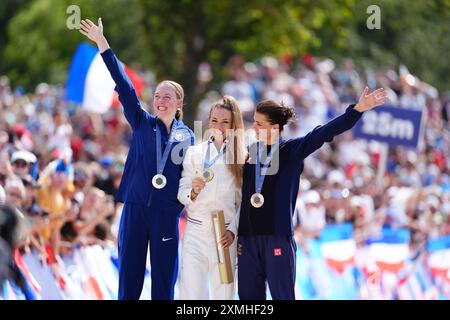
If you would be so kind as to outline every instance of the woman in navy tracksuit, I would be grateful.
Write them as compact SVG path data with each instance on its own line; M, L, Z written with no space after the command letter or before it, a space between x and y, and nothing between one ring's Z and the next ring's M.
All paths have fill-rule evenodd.
M82 21L80 32L96 42L104 62L116 84L116 91L123 106L124 114L133 129L133 136L119 189L116 196L117 200L124 203L118 238L119 264L119 299L139 299L143 286L148 246L150 241L150 252L152 287L152 299L174 299L174 287L178 270L178 221L184 206L177 200L177 195L185 149L194 144L194 134L181 120L181 111L184 95L182 87L173 81L164 81L157 85L153 101L153 108L156 116L148 114L141 106L133 86L103 35L103 27L100 18L97 26L89 20Z
M280 138L283 127L293 116L293 110L275 101L263 101L257 105L254 117L254 128L259 141L249 147L250 158L244 167L242 198L238 234L238 292L240 299L266 299L266 280L273 299L294 300L295 296L294 290L296 265L295 256L296 245L293 236L292 217L298 191L300 174L303 170L304 159L327 142L331 142L333 137L353 127L363 112L385 102L385 94L382 88L369 95L366 87L357 105L350 105L343 114L322 126L318 126L306 136L286 141Z

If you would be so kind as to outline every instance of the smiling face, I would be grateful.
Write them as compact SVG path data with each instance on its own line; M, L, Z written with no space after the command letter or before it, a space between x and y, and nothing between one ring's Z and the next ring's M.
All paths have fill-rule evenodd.
M215 107L211 112L209 120L208 127L211 131L215 139L224 140L227 130L232 129L232 115L231 111L225 109L220 107Z
M253 127L255 131L257 139L264 142L266 144L271 144L274 140L278 138L279 129L279 125L271 123L266 115L261 113L255 112L254 117Z
M160 84L157 88L154 95L153 102L153 109L157 117L164 121L165 120L171 120L175 117L177 109L182 107L182 100L176 94L175 90L170 85L164 84Z

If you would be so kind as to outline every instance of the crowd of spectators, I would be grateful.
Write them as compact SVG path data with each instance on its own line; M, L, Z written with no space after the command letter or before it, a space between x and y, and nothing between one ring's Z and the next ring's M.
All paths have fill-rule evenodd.
M379 142L355 139L350 131L341 135L308 158L302 175L295 216L296 238L301 247L307 251L307 239L318 239L322 229L329 224L353 223L356 245L363 246L367 238L380 232L383 227L408 228L411 232L411 249L419 249L425 241L450 234L450 133L449 129L450 93L439 92L433 87L414 76L403 66L376 71L368 69L358 70L349 58L338 65L333 60L305 55L298 59L265 57L251 63L236 55L227 64L228 80L213 90L205 92L204 99L199 103L195 119L204 120L212 103L219 97L226 94L236 97L243 113L246 127L251 128L255 104L262 99L277 99L294 108L297 118L284 129L287 138L302 136L317 126L342 113L349 104L356 102L366 83L372 88L383 87L388 91L389 104L395 107L422 111L424 119L421 140L417 149L389 147L386 169L380 185L376 184L382 147ZM0 203L12 204L23 213L25 224L20 241L15 249L21 254L34 250L47 265L51 266L56 281L60 283L59 270L61 259L72 254L74 248L96 244L106 248L115 247L122 204L114 202L114 195L119 185L132 133L119 107L100 115L89 113L65 99L64 88L41 83L30 94L11 86L7 77L0 77ZM215 79L208 64L204 63L199 71L198 81L201 88L213 87L206 84ZM151 106L150 100L146 99L144 106Z

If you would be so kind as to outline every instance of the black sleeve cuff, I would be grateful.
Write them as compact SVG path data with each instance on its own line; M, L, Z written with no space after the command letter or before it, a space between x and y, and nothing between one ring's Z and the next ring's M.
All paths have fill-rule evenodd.
M358 111L353 108L357 105L356 104L352 104L350 105L346 108L345 114L346 113L351 116L358 117L359 117L364 113L359 111Z
M106 50L102 53L101 54L103 58L104 56L104 58L109 56L113 56L114 54L111 48L109 48Z

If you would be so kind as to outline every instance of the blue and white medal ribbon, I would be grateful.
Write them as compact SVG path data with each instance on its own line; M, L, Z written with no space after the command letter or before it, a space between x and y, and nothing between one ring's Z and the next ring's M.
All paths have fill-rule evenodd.
M171 146L173 142L174 131L175 132L177 128L176 121L172 126L172 127L167 144L161 157L161 145L162 144L161 137L161 132L158 123L156 123L156 145L157 167L157 174L153 177L152 181L152 185L157 189L161 189L165 187L167 183L166 177L162 174L170 152Z
M261 193L262 188L270 162L271 162L273 155L279 147L279 142L273 145L261 169L260 164L260 151L259 142L257 142L257 151L255 167L255 193L251 196L250 201L253 207L258 208L262 207L264 203L264 197Z
M203 178L206 182L210 182L214 177L214 173L212 169L211 168L224 153L225 154L227 141L224 142L218 154L215 158L211 160L210 157L210 147L212 142L211 138L208 142L203 168L202 176Z

